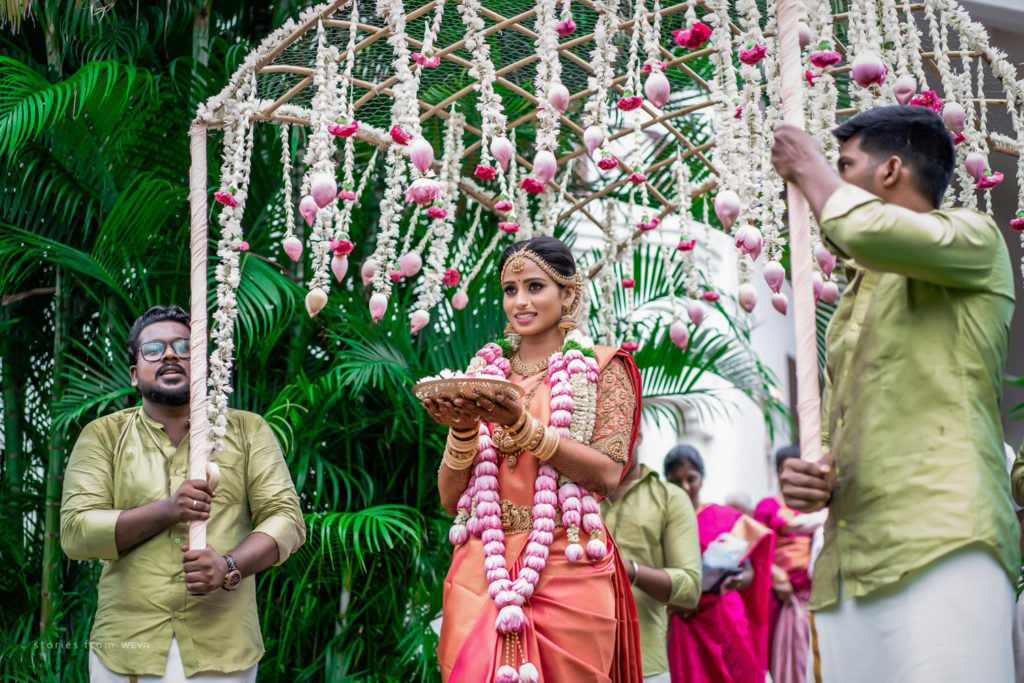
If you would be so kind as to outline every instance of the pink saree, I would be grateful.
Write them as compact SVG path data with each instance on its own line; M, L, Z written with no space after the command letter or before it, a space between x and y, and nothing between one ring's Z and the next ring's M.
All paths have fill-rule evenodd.
M756 683L764 681L768 666L768 648L769 597L771 582L771 565L774 549L774 535L772 531L730 507L711 504L702 507L697 513L701 551L722 532L730 532L750 543L745 559L750 561L755 572L753 582L744 591L731 591L721 595L703 593L695 614L686 620L676 615L671 618L668 643L668 652L671 678L674 683Z
M625 571L613 540L605 533L612 550L602 561L570 563L563 553L568 542L564 528L558 524L546 565L533 594L523 607L530 623L520 640L529 661L538 668L541 683L595 682L638 683L642 680L636 612ZM483 545L479 537L474 536L454 550L452 563L444 583L443 612L438 658L444 683L490 683L508 655L504 651L505 639L495 631L496 606L489 596L485 573ZM526 518L531 508L538 462L525 452L511 470L505 460L499 461L499 481L504 519ZM639 423L640 378L631 357L612 348L594 347L601 373L614 357L622 358L637 400L632 408L634 418L626 454L631 453ZM517 576L530 533L506 530L505 558L513 579ZM528 411L546 424L549 417L550 387L540 385ZM598 412L611 408L599 388ZM521 382L528 388L540 380L539 376Z

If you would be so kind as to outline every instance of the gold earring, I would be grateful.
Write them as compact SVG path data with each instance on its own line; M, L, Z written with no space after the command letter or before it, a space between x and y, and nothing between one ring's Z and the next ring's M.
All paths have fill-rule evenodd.
M558 325L559 329L568 332L577 329L578 325L576 321L569 313L567 308L563 307L563 312Z

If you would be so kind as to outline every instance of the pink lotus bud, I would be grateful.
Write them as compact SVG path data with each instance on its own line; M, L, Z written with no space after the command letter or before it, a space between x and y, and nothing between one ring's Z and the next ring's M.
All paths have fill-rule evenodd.
M539 193L543 191L544 183L532 176L525 176L520 183L520 187L528 193L535 194Z
M518 672L521 683L539 683L540 679L540 675L536 667L532 663L526 662L521 665Z
M550 88L548 94L548 99L554 109L560 114L564 114L568 106L570 98L570 94L566 86L560 83L555 83Z
M414 202L421 206L428 206L436 200L441 192L441 186L439 182L431 178L422 177L415 180L405 191L405 198L407 202Z
M418 169L420 173L426 173L430 167L434 160L434 150L428 141L421 137L416 137L409 146L409 156L414 166Z
M669 336L672 342L678 347L683 350L687 348L690 336L689 330L686 324L676 319L669 327Z
M361 276L363 285L368 286L375 275L379 267L378 262L374 259L371 258L364 262L361 268Z
M305 298L305 304L308 315L312 318L316 316L324 307L327 302L327 295L324 290L318 287L308 292Z
M636 283L634 279L630 278L623 278L621 282L623 288L630 289L634 288Z
M282 248L288 256L293 262L297 262L301 256L303 250L303 246L301 242L298 238L292 236L284 239L282 243Z
M312 196L306 195L300 200L299 209L300 214L307 223L307 225L311 227L318 211L320 207Z
M616 158L612 156L604 156L598 160L597 165L601 170L610 170L615 168L618 166L618 162Z
M416 252L410 252L399 258L399 265L402 275L409 277L415 276L422 269L422 257Z
M601 560L607 555L607 547L604 541L597 539L593 539L588 542L586 549L588 557L593 560Z
M662 109L669 100L670 90L670 84L668 79L664 73L660 71L656 71L651 73L644 82L644 93L648 100L658 109Z
M987 156L978 152L972 152L965 158L965 168L970 175L976 180L980 180L982 176L984 176L988 166Z
M695 326L699 326L702 321L704 314L704 307L698 302L692 301L687 304L687 314L691 321Z
M544 150L537 153L534 159L533 168L533 176L542 183L547 183L554 175L557 169L557 162L553 153L547 150Z
M871 52L866 52L857 56L854 60L851 66L851 74L854 80L862 87L868 87L875 84L879 85L883 84L889 68L884 63L877 53Z
M805 21L801 20L797 22L797 26L800 48L802 50L808 46L813 38L812 31Z
M521 681L520 677L515 668L506 664L501 666L497 671L495 677L495 683L520 683ZM496 626L500 632L501 630L501 626Z
M431 218L438 219L442 219L446 218L447 214L447 210L442 207L435 204L429 207L426 213Z
M506 199L502 199L494 204L494 209L499 212L506 213L511 211L515 208L512 202Z
M761 252L764 242L763 238L759 229L750 225L746 224L738 229L735 234L735 246L745 255L750 255L752 260L756 260Z
M908 104L916 92L917 88L916 79L909 76L903 76L895 81L893 85L894 95L898 103L902 105Z
M507 605L502 607L497 618L495 626L498 631L505 634L517 632L521 631L527 623L527 619L522 609L519 605ZM518 675L515 670L508 666L515 678L508 683L517 683Z
M468 539L468 530L464 524L456 524L451 527L449 531L449 540L453 546L458 546L464 544Z
M339 256L336 254L332 258L331 265L332 272L336 280L340 282L344 277L347 272L348 266L348 261L346 256Z
M783 315L786 315L788 308L788 299L784 293L774 293L771 298L771 301L774 308Z
M429 323L430 317L428 312L422 309L414 312L410 317L410 326L411 334L415 334L422 329Z
M593 156L595 151L604 143L604 134L600 127L596 125L590 125L584 131L583 140L589 154Z
M318 173L313 176L311 183L311 195L318 208L324 208L335 200L338 192L337 183L332 175L324 173Z
M955 134L961 134L963 129L966 118L966 113L962 105L956 102L949 101L943 106L942 113L943 120L949 129Z
M474 171L474 175L483 181L493 180L496 176L496 170L493 166L487 165L478 165Z
M569 562L579 562L584 556L584 549L579 543L573 543L566 546L565 551L565 555Z
M556 27L556 32L559 36L564 37L572 34L577 28L576 24L573 20L570 13L568 16L564 18Z
M378 292L373 294L369 301L369 308L372 318L375 323L381 320L388 306L388 298L383 294Z
M812 276L812 291L815 304L821 299L823 291L824 282L820 273L814 272Z
M511 142L505 136L493 138L490 144L490 153L499 163L504 171L507 171L509 163L513 156L515 150Z
M837 257L822 244L819 243L814 250L814 255L815 259L822 271L825 278L830 278L836 263Z
M747 313L752 312L756 304L757 297L755 287L750 283L745 283L739 286L737 298L740 305Z
M821 300L829 304L835 304L839 296L839 292L838 285L832 281L828 281L824 283L822 290Z
M715 210L716 215L719 219L726 230L730 229L739 215L741 206L739 197L734 191L728 190L724 190L719 192L714 200Z
M396 144L403 145L407 145L410 140L413 137L407 133L399 126L395 125L390 129L389 134L392 139Z
M778 293L780 290L785 278L785 268L777 261L771 261L764 265L764 277L766 282L774 293Z

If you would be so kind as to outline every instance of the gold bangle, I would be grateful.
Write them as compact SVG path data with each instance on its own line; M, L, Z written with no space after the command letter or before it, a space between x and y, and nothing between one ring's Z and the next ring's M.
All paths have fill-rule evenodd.
M452 452L461 456L470 455L475 456L478 450L478 444L475 442L465 444L455 443L450 438L446 444L446 449L452 451Z
M505 432L516 433L520 431L530 415L525 409L522 409L519 418L511 425L505 428Z
M474 440L478 438L479 433L478 426L467 430L459 430L453 427L449 427L450 434L461 440Z
M455 455L450 449L446 448L442 460L444 464L454 471L461 471L470 467L475 459L475 452L472 457L460 458Z
M541 443L532 451L533 456L541 461L546 461L551 459L557 451L561 438L555 428L548 427L544 429Z
M519 448L526 451L532 451L540 442L542 438L543 426L536 418L529 416L525 425L517 432L508 434Z

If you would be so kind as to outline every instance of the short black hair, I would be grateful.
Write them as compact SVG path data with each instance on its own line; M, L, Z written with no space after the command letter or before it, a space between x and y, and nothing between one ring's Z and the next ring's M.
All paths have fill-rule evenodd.
M687 445L677 445L668 452L664 459L663 465L663 469L666 476L677 467L687 462L703 476L705 472L703 460L700 454L694 447Z
M534 252L540 257L558 273L566 277L572 277L577 271L575 260L569 248L562 241L550 236L538 236L531 239L518 242L505 249L499 261L497 273L500 277L509 258L515 253L523 249L527 249Z
M172 321L181 323L188 327L190 326L190 315L183 309L176 305L165 306L159 305L151 308L136 319L132 326L128 337L127 348L129 366L136 365L137 356L139 351L139 338L143 329L152 324L165 321Z
M775 465L777 473L781 472L782 466L785 460L794 458L799 459L801 456L800 446L788 445L777 450L775 454Z
M869 110L854 116L833 130L833 134L841 144L859 135L859 147L874 159L881 161L881 157L897 156L911 169L918 190L932 201L934 207L939 207L952 176L956 161L956 154L950 132L939 115L926 107L915 105L890 105Z

